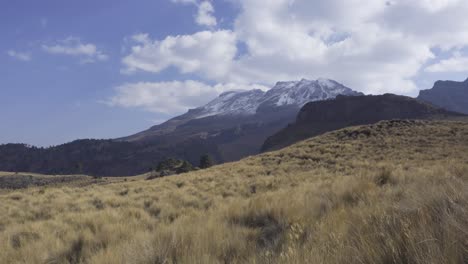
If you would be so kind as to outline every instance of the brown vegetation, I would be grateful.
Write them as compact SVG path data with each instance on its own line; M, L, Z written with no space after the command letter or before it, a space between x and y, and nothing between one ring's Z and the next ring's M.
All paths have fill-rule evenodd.
M148 181L143 178L136 181L78 187L38 187L8 192L0 195L0 263L461 263L467 263L468 256L468 123L416 121L385 121L374 125L348 128L299 143L283 150L245 159L241 161L191 173Z

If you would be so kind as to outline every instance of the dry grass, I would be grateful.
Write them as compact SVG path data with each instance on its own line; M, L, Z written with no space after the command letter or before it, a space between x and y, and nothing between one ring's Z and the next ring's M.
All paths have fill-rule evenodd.
M327 134L298 144L283 150L249 158L239 162L219 166L203 171L149 181L141 179L104 185L92 185L81 187L44 187L8 192L0 195L0 263L468 263L468 124L451 122L382 122L377 125L351 128Z

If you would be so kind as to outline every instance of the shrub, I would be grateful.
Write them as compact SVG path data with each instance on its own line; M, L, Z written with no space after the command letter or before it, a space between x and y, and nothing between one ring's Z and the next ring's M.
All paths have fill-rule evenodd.
M215 165L215 163L213 159L209 154L206 154L202 156L201 155L199 167L201 169L205 169L211 167Z

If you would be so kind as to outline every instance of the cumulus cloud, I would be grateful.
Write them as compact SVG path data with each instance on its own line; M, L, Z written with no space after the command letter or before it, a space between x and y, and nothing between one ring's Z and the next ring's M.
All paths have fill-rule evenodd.
M208 1L204 1L199 4L198 9L198 13L196 19L197 24L210 27L215 26L217 25L217 21L215 16L214 15L214 8L212 4Z
M186 111L190 108L195 108L207 103L221 93L227 91L235 89L243 89L247 90L252 88L265 90L266 87L258 85L252 87L243 85L239 85L230 83L226 84L208 85L198 81L188 80L190 81L152 82L146 82L130 83L124 84L115 88L116 94L105 102L107 104L111 106L117 106L129 108L134 107L141 108L151 112L169 114L182 113Z
M71 56L80 58L81 63L92 63L98 61L104 61L108 59L108 55L103 52L96 47L96 45L88 43L82 43L79 38L71 37L59 41L55 44L50 45L42 44L42 49L46 52L50 54Z
M21 61L30 61L32 58L30 53L24 52L20 52L13 50L9 50L8 52L7 50L7 55L9 55L11 57Z
M435 24L431 20L452 9L452 5L440 6L440 11L426 10L427 3L423 1L390 1L340 0L314 1L296 0L298 1L276 0L266 7L260 0L240 0L243 10L236 20L235 29L240 41L245 42L248 48L248 53L236 62L238 69L235 73L249 80L274 81L276 75L288 79L295 79L303 77L314 78L322 76L339 80L356 89L369 93L378 93L391 92L414 95L418 90L413 80L423 65L436 55L430 50L435 47L452 47L463 41L454 39L448 40L444 37L445 31L440 28L438 36L426 34L427 29L418 28L413 21L406 21L410 28L400 25L402 19L411 18L426 24ZM467 29L458 23L468 19L464 16L457 22L447 22L446 27L463 32ZM397 16L402 13L403 18Z
M468 72L468 56L463 56L460 52L456 52L451 58L445 59L435 64L433 64L425 68L426 73L427 72L435 73L448 72Z
M376 94L390 92L415 96L420 88L414 82L422 72L466 71L466 56L456 56L425 68L428 62L439 59L440 51L447 51L468 49L468 1L460 0L321 0L272 0L266 5L264 0L232 0L241 6L232 28L203 31L181 36L171 36L161 39L153 39L147 34L136 35L130 51L123 60L124 72L129 73L140 71L158 73L170 67L178 69L181 74L189 74L210 82L273 85L276 81L323 77L334 79L362 92ZM173 1L200 5L200 1L182 0ZM239 43L245 48L239 49Z
M198 25L212 27L217 25L217 20L215 16L214 15L215 10L211 2L207 0L200 1L198 0L170 0L174 3L192 4L197 6L198 10L196 17L195 15L195 20Z
M170 67L175 67L183 73L197 73L209 79L220 79L228 74L233 60L237 52L235 33L226 29L220 31L204 31L196 33L192 35L170 36L161 41L154 41L146 34L137 34L132 37L134 44L131 49L131 53L123 59L124 68L123 73L131 73L140 70L149 72L158 73Z

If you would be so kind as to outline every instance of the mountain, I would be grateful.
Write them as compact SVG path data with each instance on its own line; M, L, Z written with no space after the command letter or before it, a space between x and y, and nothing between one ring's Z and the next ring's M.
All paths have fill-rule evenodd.
M184 144L191 142L212 146L212 150L209 154L216 158L219 163L238 160L247 156L259 153L263 142L271 135L293 121L299 110L306 102L331 99L339 95L346 95L353 96L361 94L335 81L326 79L310 80L303 79L299 81L278 82L273 88L266 92L259 90L245 90L225 92L207 104L198 108L189 110L186 114L176 117L160 125L155 126L147 130L128 137L119 139L119 141L152 144L169 149L175 146L186 149L189 157L185 157L191 162L196 162L199 152ZM197 153L196 155L190 155L190 153Z
M449 81L437 81L432 89L420 91L418 98L420 100L431 103L438 106L449 110L463 113L468 114L468 79L463 82Z
M205 130L213 130L223 129L237 125L247 123L287 119L301 108L306 102L332 99L339 95L362 95L362 93L357 92L335 81L326 79L310 80L302 79L301 81L279 82L271 89L266 92L259 90L249 90L231 91L223 93L217 98L205 105L198 108L189 110L186 114L176 117L160 125L155 126L147 130L128 137L119 139L125 141L142 141L180 131L188 131L187 127L197 127L193 134L201 133L198 124L203 124ZM272 112L276 114L280 112L280 116L271 116ZM220 122L220 119L227 120L229 122Z
M285 147L302 140L308 138L330 131L354 125L359 125L372 124L382 120L401 119L456 119L466 117L462 114L432 106L432 105L412 98L390 94L374 96L339 96L332 100L313 102L306 104L300 111L294 124L290 125L267 139L262 147L262 151L269 151L279 149Z
M111 140L80 140L49 148L36 148L20 144L0 145L0 171L24 171L48 174L84 174L102 176L125 176L143 173L156 166L159 162L168 158L184 159L197 166L201 155L209 154L219 163L238 160L244 157L259 153L263 142L271 135L293 121L301 107L307 102L334 98L338 95L361 95L342 84L331 80L320 79L315 81L305 80L294 82L278 82L273 88L266 92L259 90L225 92L207 104L139 133L127 137Z

